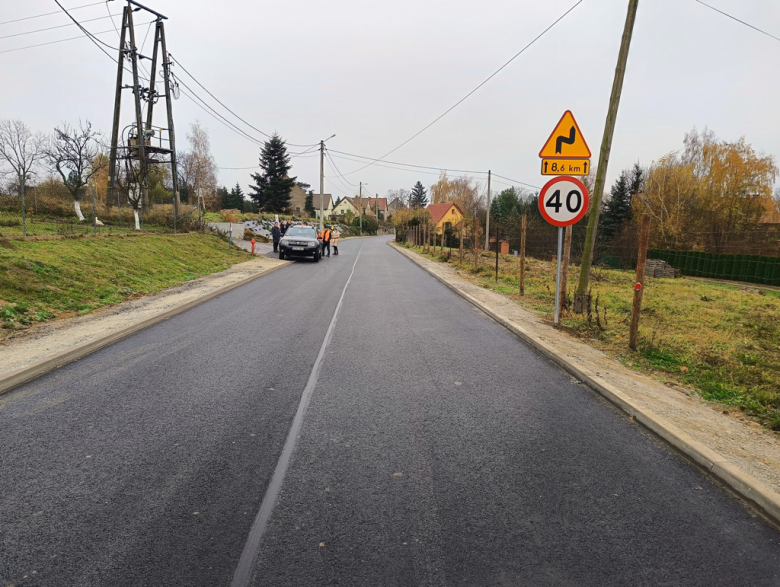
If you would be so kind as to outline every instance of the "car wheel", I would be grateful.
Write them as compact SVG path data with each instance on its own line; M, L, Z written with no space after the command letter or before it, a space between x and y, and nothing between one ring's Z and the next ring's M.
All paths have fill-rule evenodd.
M279 254L279 258L280 260L284 260L285 256L283 252L280 251Z
M314 258L314 262L319 262L320 258L320 255L317 253L315 253Z

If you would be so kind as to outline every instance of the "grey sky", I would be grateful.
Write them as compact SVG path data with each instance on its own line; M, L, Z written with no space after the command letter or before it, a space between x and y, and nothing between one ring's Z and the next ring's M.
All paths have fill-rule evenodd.
M327 144L333 149L377 158L414 134L465 95L563 13L576 0L528 0L468 2L456 0L374 2L353 0L269 2L265 1L146 0L146 4L165 14L169 51L218 98L253 125L269 133L277 130L290 143L310 144L337 133ZM609 180L635 161L648 164L670 150L680 148L685 131L708 126L722 139L735 140L744 135L758 151L780 157L780 77L777 72L780 43L716 13L692 0L641 0L610 162ZM387 158L392 161L470 170L488 170L538 186L544 183L539 171L538 152L565 109L572 109L596 161L628 0L584 0L572 13L473 96L416 139ZM4 90L0 95L0 118L22 118L32 129L48 132L59 122L87 118L106 133L110 131L116 66L91 43L84 39L0 54ZM210 131L214 155L220 168L256 166L259 148L230 131L183 96L173 106L181 148L190 123L197 119ZM780 3L775 0L707 0L711 4L780 37ZM435 181L437 175L372 167L346 177L350 182L367 181L370 194ZM0 22L57 10L53 0L0 0ZM0 51L79 35L74 26L0 40ZM63 14L0 26L0 37L69 22ZM294 158L293 175L319 189L319 157ZM230 186L238 182L246 189L251 170L220 170L220 183ZM81 21L107 15L105 4L72 12ZM338 196L355 189L334 179L326 181L326 191ZM84 23L90 31L112 30L110 19ZM363 165L342 159L335 159L344 175ZM229 115L179 71L181 78L225 115ZM89 4L91 0L64 0L65 7ZM121 12L122 2L109 1L112 13ZM99 37L116 47L114 32ZM148 27L138 27L139 43ZM131 94L125 93L128 119ZM150 19L136 12L137 23Z

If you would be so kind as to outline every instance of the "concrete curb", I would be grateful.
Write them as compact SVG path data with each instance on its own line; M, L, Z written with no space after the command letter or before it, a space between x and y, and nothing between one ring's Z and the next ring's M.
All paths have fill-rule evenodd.
M18 386L114 343L137 332L182 313L198 305L287 265L285 264L266 269L257 274L249 276L234 283L223 286L200 297L181 304L142 321L83 344L55 354L43 360L0 377L0 396Z
M755 506L780 527L780 495L751 475L742 470L722 456L689 436L670 422L646 408L642 408L634 404L631 399L615 387L604 381L597 374L572 363L565 354L559 352L527 331L493 312L472 296L453 285L431 271L421 263L416 254L397 246L391 240L388 244L456 293L468 301L553 362L601 395L639 423L671 445L708 474L716 478L735 493Z

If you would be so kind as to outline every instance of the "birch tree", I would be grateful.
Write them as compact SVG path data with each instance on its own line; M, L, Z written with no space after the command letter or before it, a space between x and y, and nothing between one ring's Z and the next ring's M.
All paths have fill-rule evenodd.
M23 234L26 234L25 185L28 176L33 170L43 154L44 137L39 134L33 134L23 121L6 119L0 121L0 161L8 164L18 179L22 208Z
M107 167L108 159L101 156L101 147L100 143L101 133L92 129L92 124L88 120L83 123L79 121L78 127L72 127L66 123L61 128L55 127L53 136L45 149L45 158L51 169L59 173L74 202L74 208L79 221L85 221L80 206L81 196L90 179Z

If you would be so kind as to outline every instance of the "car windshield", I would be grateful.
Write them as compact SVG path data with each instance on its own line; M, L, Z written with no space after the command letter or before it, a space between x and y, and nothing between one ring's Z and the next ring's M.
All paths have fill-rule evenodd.
M286 234L284 235L288 237L293 236L300 236L305 237L316 238L316 234L313 228L307 227L294 226L287 230Z

